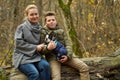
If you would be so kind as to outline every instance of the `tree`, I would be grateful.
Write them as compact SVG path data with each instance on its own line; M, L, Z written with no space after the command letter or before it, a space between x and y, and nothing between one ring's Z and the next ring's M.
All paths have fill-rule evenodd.
M82 57L82 52L81 54L80 46L77 44L80 44L79 41L78 37L77 39L77 34L75 30L75 28L73 23L72 14L71 16L70 6L72 2L72 0L68 0L67 4L64 3L63 0L58 0L59 4L59 5L61 8L63 12L65 19L66 19L67 29L69 32L70 37L73 43L73 50L75 53L77 55L81 57Z

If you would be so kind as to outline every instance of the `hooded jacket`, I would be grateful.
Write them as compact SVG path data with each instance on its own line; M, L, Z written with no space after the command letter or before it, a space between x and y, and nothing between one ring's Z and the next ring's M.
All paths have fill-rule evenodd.
M39 26L38 22L37 24L33 24L31 23L27 20L24 20L26 21L18 26L16 31L15 35L14 39L15 37L15 46L13 56L13 64L15 68L19 68L17 67L21 64L31 63L35 62L40 61L41 57L41 56L36 50L37 45L40 44L40 34L41 26Z
M40 39L41 43L44 43L45 42L45 38L46 34L51 34L49 33L54 32L56 35L57 42L58 41L64 45L67 50L67 55L69 59L73 58L71 57L73 52L72 51L72 43L65 32L63 31L65 30L57 28L53 29L50 29L46 26L44 26L41 31L41 41ZM47 54L45 54L46 58L48 61L52 60L56 60L56 53L55 55L53 51L48 51L50 52L46 52L48 53L44 52L45 53ZM46 51L45 49L44 51Z

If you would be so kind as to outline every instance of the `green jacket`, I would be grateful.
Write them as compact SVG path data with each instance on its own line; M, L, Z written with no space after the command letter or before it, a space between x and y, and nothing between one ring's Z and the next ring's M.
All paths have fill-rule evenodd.
M66 34L63 29L55 28L57 29L52 29L52 30L45 26L45 27L42 28L41 33L41 39L40 37L41 41L40 39L41 43L45 43L45 38L46 34L49 34L53 31L56 35L56 39L60 42L66 47L67 51L67 55L70 60L71 57L73 52L72 51L72 43ZM45 48L43 51L43 53L44 53L46 58L48 61L53 60L57 59L56 58L56 56L53 52L49 51Z

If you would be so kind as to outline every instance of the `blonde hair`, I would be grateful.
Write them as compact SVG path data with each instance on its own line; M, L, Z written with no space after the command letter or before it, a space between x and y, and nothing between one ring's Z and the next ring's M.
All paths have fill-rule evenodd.
M24 13L25 17L26 18L28 14L29 9L38 9L36 5L32 4L31 4L27 6Z

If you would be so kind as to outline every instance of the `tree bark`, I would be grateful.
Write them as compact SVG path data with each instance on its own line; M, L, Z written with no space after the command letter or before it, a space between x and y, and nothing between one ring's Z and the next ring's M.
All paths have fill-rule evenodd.
M109 80L107 79L112 80L120 80L120 68L119 70L120 66L120 49L117 50L113 53L104 57L87 58L80 59L83 61L90 67L90 74L91 80ZM65 78L69 75L70 79L67 80L72 80L76 79L74 80L79 80L79 75L78 71L71 69L73 68L68 69L69 67L64 66L62 69L62 76ZM63 76L66 75L65 77ZM66 80L66 79L62 79L65 80ZM66 74L67 72L68 74Z
M112 80L120 80L120 67L119 69L120 65L120 49L117 50L117 51L111 54L104 57L87 58L80 59L83 61L90 67L90 74L91 80L109 80L107 79ZM62 65L62 73L61 71L62 76L62 80L79 80L79 76L80 76L78 71L68 66L64 65ZM17 70L18 71L13 71L13 73L11 73L11 75L10 80L17 80L21 79L22 80L26 80L26 77L21 73Z
M75 30L75 28L73 22L72 16L70 8L71 3L72 5L72 0L69 0L66 5L63 1L64 0L58 0L59 5L63 12L63 14L66 20L67 28L68 32L73 43L73 50L75 54L81 57L82 57L81 48L80 50L80 45L77 44L80 44L78 38L77 39L77 34Z

